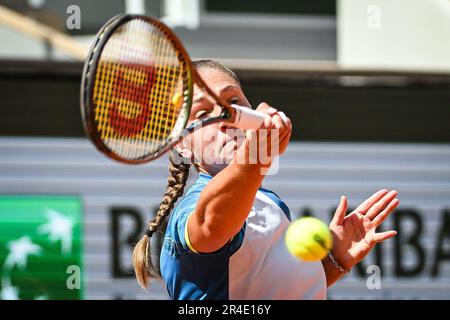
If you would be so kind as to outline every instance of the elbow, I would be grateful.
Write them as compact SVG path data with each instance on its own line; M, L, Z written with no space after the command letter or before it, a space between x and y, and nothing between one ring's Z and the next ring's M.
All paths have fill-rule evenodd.
M206 212L200 227L203 238L212 244L219 245L225 244L228 240L232 238L236 232L234 226L224 217L219 214L212 212Z
M223 238L228 236L228 232L226 224L220 219L214 216L210 217L206 217L201 226L202 232L205 238L210 239L219 238Z
M214 252L222 248L242 227L237 224L234 225L229 216L224 216L217 212L214 212L210 210L205 210L202 215L198 210L196 213L197 218L191 222L191 227L194 232L191 237L190 234L191 242L198 252L209 253Z

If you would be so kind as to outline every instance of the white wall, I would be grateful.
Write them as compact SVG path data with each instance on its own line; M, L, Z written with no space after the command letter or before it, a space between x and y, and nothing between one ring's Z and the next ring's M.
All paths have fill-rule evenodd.
M341 67L347 68L380 69L450 72L450 1L445 0L338 0L338 61Z
M330 214L337 205L341 194L347 195L350 207L355 207L375 191L385 187L398 190L401 203L395 215L402 216L398 236L399 244L394 239L382 244L381 272L381 288L372 290L367 287L368 274L358 275L357 270L329 290L329 299L450 299L450 260L437 258L438 247L449 253L450 228L444 229L444 213L450 209L450 144L331 143L320 143L292 142L281 160L279 173L266 179L264 186L275 191L288 204L294 218L303 214L305 210L325 221L330 221ZM152 210L161 200L167 179L167 156L149 164L138 166L129 166L116 163L103 156L85 139L63 139L13 138L1 137L0 142L0 195L79 195L83 201L84 217L83 225L85 298L94 299L130 298L159 299L168 298L162 283L154 283L148 295L140 289L133 278L120 278L112 275L112 239L126 240L136 225L132 219L122 219L120 229L113 233L111 208L135 208L144 222L150 218ZM124 243L121 247L120 264L124 267L131 268L131 248ZM402 276L395 270L414 267L421 265L416 275ZM420 265L416 248L408 243L411 239L417 242L424 251L424 258ZM364 262L366 267L377 262L372 253ZM439 276L432 276L433 266L439 261ZM391 216L386 222L386 230L396 224ZM417 220L411 219L411 215L400 214L406 211L414 211ZM418 221L422 226L421 232L415 234ZM439 238L444 230L444 243L439 244Z

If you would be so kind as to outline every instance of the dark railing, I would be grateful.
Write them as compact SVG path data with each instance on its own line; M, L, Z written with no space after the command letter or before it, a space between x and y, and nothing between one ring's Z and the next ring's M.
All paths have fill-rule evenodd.
M238 68L234 69L240 77L246 94L253 106L257 106L259 102L265 101L284 111L291 117L294 127L292 139L306 141L362 141L395 142L450 142L450 132L448 124L450 117L450 75L426 73L382 72L366 70L352 71L344 71L337 68L325 68L319 69L298 67L282 71L258 69ZM0 136L84 136L79 109L79 89L82 64L66 62L18 61L0 61L0 68Z

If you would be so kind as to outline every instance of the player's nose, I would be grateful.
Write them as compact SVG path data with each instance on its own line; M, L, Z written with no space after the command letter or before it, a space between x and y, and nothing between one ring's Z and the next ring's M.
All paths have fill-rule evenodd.
M219 125L219 130L224 133L226 133L227 130L236 130L236 127L231 124L232 123L226 122L220 122Z

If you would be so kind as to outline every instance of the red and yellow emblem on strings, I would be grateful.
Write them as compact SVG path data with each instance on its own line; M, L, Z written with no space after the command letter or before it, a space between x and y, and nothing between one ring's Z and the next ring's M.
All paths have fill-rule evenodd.
M129 138L153 142L157 142L167 138L175 124L181 105L182 99L175 98L181 96L179 83L180 75L180 67L175 67L109 62L100 62L97 69L94 91L95 115L98 130L103 140Z

